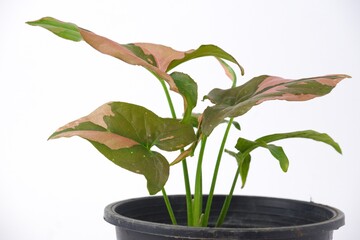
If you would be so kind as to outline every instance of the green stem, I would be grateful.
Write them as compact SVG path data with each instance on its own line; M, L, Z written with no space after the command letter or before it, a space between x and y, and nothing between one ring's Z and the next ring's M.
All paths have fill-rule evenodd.
M159 78L158 78L162 86L166 96L169 107L171 112L172 118L176 119L177 118L173 103L169 92L164 80Z
M166 193L165 188L162 188L162 193L165 203L167 209L172 223L173 225L177 225L177 222L172 208L168 197Z
M192 206L192 201L190 184L188 171L187 162L185 158L183 161L182 159L182 164L184 180L185 189L186 195L187 213L188 225L191 226L192 224L193 215ZM177 118L173 103L168 89L166 85L164 80L158 77L154 74L157 77L161 84L166 96L169 107L171 112L172 118L176 119Z
M225 218L227 214L231 201L233 194L238 178L238 177L240 174L240 166L239 166L234 177L232 185L229 193L226 197L222 208L217 221L215 227L220 227L224 221ZM229 68L229 69L233 74L233 79L232 88L236 87L236 83L237 81L236 76L232 68ZM223 141L224 141L226 135L226 139L230 127L233 121L233 118L231 118L229 122L228 126L226 130ZM211 205L209 208L209 212L211 207Z
M188 226L192 226L193 224L193 217L192 204L191 191L189 179L188 169L186 160L185 158L182 162L183 171L184 181L186 193L187 214L187 220Z
M217 179L219 169L221 161L225 146L228 136L233 120L233 118L231 118L228 124L223 137L220 148L219 150L217 159L216 164L214 169L212 181L207 201L206 206L203 225L204 227L208 225L208 222L210 214L212 203L213 197Z
M229 122L225 131L219 151L216 163L214 170L212 181L207 201L206 206L204 217L203 225L205 228L208 224L208 220L209 220L212 203L215 188L217 180L218 173L222 157L223 151L224 153L225 144L227 140L230 129L233 122L233 118L230 118ZM232 88L236 87L236 83L237 81L236 76L232 68L227 65L226 62L222 61L225 66L228 66L228 68L232 73L233 78L232 79L232 84L231 88Z
M195 187L193 207L193 226L202 226L202 203L203 199L202 188L202 165L204 154L207 138L205 135L202 139L201 144L196 172Z
M215 227L220 227L223 223L228 211L232 198L233 194L238 178L240 174L240 165L237 170L233 181L232 186L229 193L226 197L222 208L220 213Z

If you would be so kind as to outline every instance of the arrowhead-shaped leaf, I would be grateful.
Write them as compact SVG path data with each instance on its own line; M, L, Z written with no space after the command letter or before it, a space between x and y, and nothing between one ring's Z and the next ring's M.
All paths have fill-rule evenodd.
M313 140L325 143L329 145L334 148L337 152L341 153L341 149L339 145L328 135L324 133L320 133L312 130L305 130L301 131L273 134L264 136L254 141L242 138L239 138L235 147L239 152L235 154L233 153L229 155L235 156L237 160L239 165L246 172L241 172L242 182L244 187L246 181L247 173L249 169L249 162L245 161L252 151L259 147L263 147L268 149L274 157L278 160L283 171L286 172L288 169L289 161L285 153L281 147L268 143L280 140L292 138L304 138ZM241 165L245 164L245 166Z
M278 146L272 144L268 144L268 142L256 140L257 141L251 141L247 139L241 138L239 138L236 145L235 148L241 152L238 153L239 159L245 159L250 153L250 152L259 147L262 147L268 149L273 156L278 160L283 171L285 172L288 170L289 162L287 157L282 148Z
M26 22L33 26L40 26L54 33L59 36L69 40L78 41L83 40L100 52L117 58L129 64L142 66L160 78L165 80L169 85L172 91L179 92L173 79L166 73L175 67L185 62L199 57L212 56L218 58L227 60L238 65L243 74L243 69L234 57L215 45L202 45L197 49L193 49L186 51L178 51L164 45L148 43L142 43L120 44L70 23L66 23L50 17L46 17L36 21Z
M225 90L217 89L212 90L205 98L209 100L216 105L207 108L204 112L202 124L202 131L205 135L209 135L216 126L226 118L231 117L235 117L243 115L253 107L265 101L272 100L305 101L328 94L335 87L337 83L344 79L350 77L346 75L332 75L294 80L289 80L278 77L264 75L252 79L243 85Z
M245 186L250 165L251 157L250 152L257 148L262 147L268 149L270 152L279 162L281 168L285 173L288 169L289 161L285 153L281 147L272 144L268 144L264 142L251 141L243 138L239 138L237 142L236 147L239 151L239 152L235 154L230 154L235 157L237 161L240 168L240 173L242 181L242 188Z
M72 122L58 129L55 133L50 136L50 139L62 137L67 137L78 136L90 141L103 155L118 165L126 169L136 173L142 174L147 178L149 192L153 194L159 191L165 185L169 172L169 164L163 156L156 152L150 151L150 148L154 145L161 149L168 151L178 150L195 141L196 137L193 129L190 124L184 124L174 119L160 118L152 112L140 106L121 102L112 102L103 105L87 116Z

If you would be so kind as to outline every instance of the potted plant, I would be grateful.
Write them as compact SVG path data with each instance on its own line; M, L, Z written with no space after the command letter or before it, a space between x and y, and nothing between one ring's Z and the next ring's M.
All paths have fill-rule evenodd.
M234 149L225 148L227 138L232 127L240 129L240 125L234 119L245 114L253 107L263 102L271 100L304 101L328 94L342 80L349 77L343 74L329 75L291 80L273 76L263 75L253 78L241 85L237 86L236 75L230 64L236 65L243 76L244 70L234 57L222 49L214 45L203 45L196 49L187 51L178 51L166 46L149 43L120 44L70 23L60 21L49 16L39 20L26 23L35 26L40 26L65 39L76 41L84 41L101 53L109 55L129 64L142 66L153 74L163 88L171 113L171 117L161 117L144 107L124 102L110 102L104 104L88 115L67 124L54 132L49 139L77 136L87 140L108 159L123 168L145 177L149 194L154 195L161 192L162 196L154 196L122 201L111 204L105 208L105 220L115 225L118 239L307 239L332 239L332 231L344 225L344 214L336 208L308 202L284 199L233 195L235 186L239 181L244 188L252 159L251 152L258 148L266 148L277 161L284 172L288 171L289 161L282 147L274 144L275 141L291 138L306 138L325 143L341 154L341 148L329 135L311 130L305 130L267 135L254 140L239 137L236 143L229 143ZM177 66L193 59L207 56L215 57L233 83L229 89L213 89L203 99L211 102L201 113L193 112L198 100L197 84L189 75L172 70ZM206 142L215 128L223 124L227 125L221 141L209 191L205 195L202 184L202 171ZM233 182L228 195L215 195L215 189L220 164L224 152L236 161L238 168L234 170ZM169 169L176 164L182 164L184 176L185 194L172 196L166 194L165 187L169 174ZM197 156L197 165L195 179L195 188L191 190L187 163L187 159L193 158ZM183 116L177 116L172 101L171 94L179 94L183 100ZM167 159L164 155L164 151L180 151L176 159Z

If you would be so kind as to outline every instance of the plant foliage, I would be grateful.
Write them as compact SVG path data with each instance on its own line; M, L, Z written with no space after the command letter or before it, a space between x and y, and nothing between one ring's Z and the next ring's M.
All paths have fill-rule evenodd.
M275 141L291 138L304 138L326 143L341 153L340 147L329 135L311 130L272 134L258 138L253 141L239 136L234 150L224 149L231 125L240 130L240 124L233 119L246 114L252 107L271 100L305 101L328 94L341 80L350 77L344 74L329 75L292 80L266 75L255 77L240 86L236 86L236 72L229 64L237 66L242 76L245 71L234 57L222 49L214 45L202 45L196 49L185 51L179 51L163 45L148 43L140 43L120 44L71 23L63 22L51 17L46 17L36 21L26 22L31 25L43 27L62 38L76 42L83 41L101 53L114 57L128 64L141 66L149 71L162 83L172 114L172 118L162 118L144 107L124 102L112 102L104 104L88 115L69 123L55 131L49 139L78 136L88 141L108 159L124 169L144 176L147 182L147 188L150 194L162 192L172 220L176 223L175 217L173 213L164 188L168 179L170 166L182 161L183 165L188 211L188 226L207 226L218 172L223 152L227 152L236 159L238 165L231 189L218 220L219 226L226 215L237 179L241 176L242 188L245 185L252 159L251 152L258 148L265 148L279 163L281 170L287 172L289 165L289 160L282 147L274 144ZM197 83L188 74L171 70L185 62L201 57L216 57L228 78L232 79L232 86L227 89L212 89L203 99L212 103L201 113L193 113L198 101ZM215 128L222 123L228 124L221 143L206 207L202 207L202 163L207 139ZM191 192L185 157L193 156L196 148L200 148L195 179L195 190ZM180 120L176 116L169 89L183 98L183 116ZM163 155L163 151L178 151L180 155L171 162Z

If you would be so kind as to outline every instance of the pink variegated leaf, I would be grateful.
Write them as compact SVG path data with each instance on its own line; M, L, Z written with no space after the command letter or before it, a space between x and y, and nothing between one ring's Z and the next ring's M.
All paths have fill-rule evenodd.
M220 48L214 45L203 45L196 49L192 49L187 51L178 51L164 45L149 43L120 44L111 40L79 27L74 24L63 22L51 17L46 17L36 21L26 22L29 24L35 26L40 26L52 32L60 37L70 40L77 41L83 40L100 52L117 58L129 64L142 66L154 74L159 78L163 79L168 83L171 90L179 93L177 86L172 78L167 72L179 65L185 62L199 57L212 56L221 59L227 60L237 65L243 74L243 69L234 57Z
M202 131L205 135L209 135L216 126L226 118L240 116L244 114L254 106L266 101L271 100L304 101L328 94L340 81L350 76L339 74L341 75L332 75L301 79L297 80L291 80L265 75L260 76L252 79L246 83L238 87L224 90L218 89L212 90L205 98L209 100L216 105L207 108L204 112L203 119L201 127Z
M109 39L96 34L87 30L79 28L79 31L84 41L97 50L102 53L114 57L132 65L138 65L143 67L151 72L160 78L165 80L169 85L169 86L172 91L179 92L177 87L174 81L171 76L161 69L156 61L158 59L151 54L150 55L148 50L141 48L141 44L138 45L134 44L120 44ZM168 52L170 48L166 48L166 52Z
M55 133L50 136L50 139L77 136L87 140L99 151L110 160L119 166L135 173L144 175L147 180L148 189L150 194L154 194L161 190L168 178L169 170L169 162L159 153L151 150L152 146L156 146L162 150L171 151L178 150L195 141L196 137L193 128L190 124L186 124L182 123L177 120L164 118L159 117L149 110L140 106L121 102L112 102L103 105L88 115L70 123L58 129Z
M217 59L223 68L225 72L225 74L229 77L232 82L232 87L235 87L237 82L237 79L236 74L232 67L223 60L221 58L217 58ZM241 73L244 74L244 72Z
M168 72L177 66L183 63L196 58L209 56L216 57L227 72L229 67L223 60L227 60L237 65L240 70L242 75L244 74L244 70L242 66L238 63L236 59L219 47L211 44L205 45L201 45L199 48L186 51L178 51L166 46L158 44L148 43L133 43L133 45L139 47L144 54L148 56L153 56L157 67L164 72ZM233 76L230 76L228 72L225 73L233 80Z

